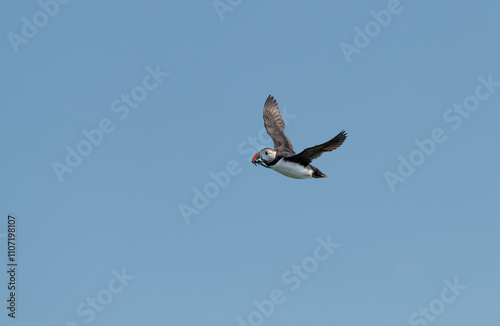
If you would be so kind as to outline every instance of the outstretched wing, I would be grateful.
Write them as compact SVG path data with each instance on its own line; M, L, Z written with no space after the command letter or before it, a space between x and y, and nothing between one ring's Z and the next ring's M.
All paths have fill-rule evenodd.
M311 163L311 161L321 156L325 152L329 152L334 150L341 146L345 140L347 136L346 130L342 130L339 134L330 140L322 144L311 147L304 150L300 153L296 155L289 157L288 160L303 164L303 165L307 165Z
M274 149L277 151L286 151L295 154L292 144L284 132L285 124L276 101L270 94L264 105L264 110L263 115L265 127L267 132L274 142Z

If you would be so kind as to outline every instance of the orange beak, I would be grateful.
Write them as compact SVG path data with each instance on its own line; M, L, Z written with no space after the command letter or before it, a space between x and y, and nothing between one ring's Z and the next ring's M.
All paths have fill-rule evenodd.
M259 152L255 154L252 159L252 163L254 164L258 164L260 161L260 152Z

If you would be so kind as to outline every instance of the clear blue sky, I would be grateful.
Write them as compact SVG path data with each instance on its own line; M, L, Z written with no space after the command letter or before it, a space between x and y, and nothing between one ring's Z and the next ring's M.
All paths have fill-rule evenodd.
M499 202L500 76L500 5L490 1L323 1L311 2L227 0L213 1L46 1L22 3L9 1L0 5L2 105L0 125L2 144L0 205L1 325L272 325L492 325L500 324ZM288 113L286 131L297 151L328 140L344 128L349 134L343 146L313 162L329 177L321 180L294 180L250 163L251 156L260 148L272 145L263 133L262 106L270 93ZM8 213L17 217L16 320L7 316L8 283L6 237Z

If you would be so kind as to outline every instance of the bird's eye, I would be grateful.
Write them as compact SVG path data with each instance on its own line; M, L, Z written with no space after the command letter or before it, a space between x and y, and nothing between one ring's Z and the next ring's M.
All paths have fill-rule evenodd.
M268 155L268 152L266 150L264 154L267 155Z

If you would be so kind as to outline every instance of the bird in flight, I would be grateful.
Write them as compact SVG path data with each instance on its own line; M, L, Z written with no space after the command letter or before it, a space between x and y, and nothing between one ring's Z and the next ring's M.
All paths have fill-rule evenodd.
M274 149L270 148L264 148L254 155L251 163L258 164L271 169L284 175L296 179L319 178L328 177L318 169L310 164L315 159L319 157L325 152L329 152L334 150L341 146L347 137L347 133L344 129L336 136L330 140L322 144L307 148L298 154L294 152L292 143L284 133L285 125L277 102L270 94L264 105L263 115L265 127L267 132L274 142Z

